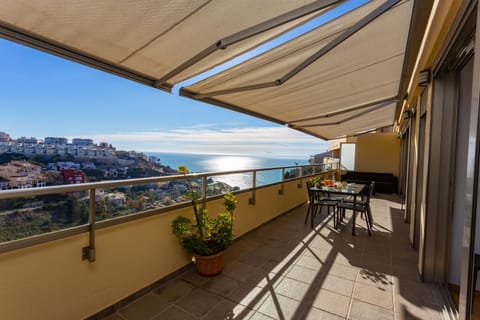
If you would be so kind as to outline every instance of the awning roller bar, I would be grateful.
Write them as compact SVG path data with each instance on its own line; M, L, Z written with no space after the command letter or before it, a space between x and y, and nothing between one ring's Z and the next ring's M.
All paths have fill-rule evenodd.
M288 126L292 128L296 128L300 127L303 128L307 128L323 126L339 125L354 119L385 107L392 105L392 103L396 103L398 101L396 100L391 100L393 101L388 101L374 106L367 110L363 111L360 112L341 120L333 122L325 123L321 123L305 125L290 125Z
M398 102L398 101L397 97L391 97L389 98L383 99L371 102L361 105L341 110L341 111L334 112L317 116L290 121L289 124L314 120L325 118L330 118L341 114L366 108L380 104L386 103L389 104Z

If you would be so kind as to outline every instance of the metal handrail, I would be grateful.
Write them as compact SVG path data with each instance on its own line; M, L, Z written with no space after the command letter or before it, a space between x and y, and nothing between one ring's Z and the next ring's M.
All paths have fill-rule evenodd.
M332 170L317 172L318 167L324 167L328 164L310 164L308 165L300 165L237 170L230 171L194 173L183 175L171 175L155 177L117 180L68 185L41 187L24 189L6 190L0 191L0 200L63 193L83 191L89 191L89 220L87 224L23 238L6 242L0 243L0 253L12 251L55 240L65 238L87 232L89 233L89 246L82 248L82 259L86 259L91 262L95 262L95 230L109 225L120 224L130 221L173 210L185 205L185 203L181 203L164 208L151 209L125 216L112 218L107 221L96 221L95 212L95 190L124 186L191 179L202 179L202 183L203 189L202 194L203 202L207 202L206 187L207 177L228 175L244 173L252 173L252 187L238 192L251 192L252 194L249 200L249 205L255 205L255 199L256 189L260 188L265 186L257 186L256 176L258 172L276 170L282 170L281 180L270 185L281 184L282 186L280 194L283 194L283 188L285 181L300 180L320 173L323 174L338 170L338 165L330 164ZM285 179L285 170L299 168L300 175L295 178ZM304 168L313 168L312 172L309 176L304 176L305 171ZM301 181L296 187L301 188L302 184Z
M54 186L38 187L22 189L18 189L4 190L0 191L0 200L5 199L9 199L23 197L27 197L51 194L74 192L83 191L91 189L103 189L130 185L134 185L181 180L226 175L263 171L278 170L286 168L311 167L320 166L324 164L314 164L312 165L298 165L294 166L272 167L253 169L248 169L228 171L218 172L210 172L194 173L183 175L169 175L157 177L140 178L132 179L126 179L110 181L92 182L88 183Z

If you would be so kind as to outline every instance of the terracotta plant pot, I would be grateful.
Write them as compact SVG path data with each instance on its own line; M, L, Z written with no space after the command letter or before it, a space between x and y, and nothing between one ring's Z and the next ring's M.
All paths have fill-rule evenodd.
M194 254L197 273L200 275L209 277L214 276L219 274L223 271L224 265L224 252L226 251L222 251L216 254L208 256L202 256Z

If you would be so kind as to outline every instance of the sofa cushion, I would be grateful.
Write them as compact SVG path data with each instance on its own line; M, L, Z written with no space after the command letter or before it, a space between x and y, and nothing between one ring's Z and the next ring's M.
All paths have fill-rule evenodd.
M373 181L375 181L375 192L382 193L398 193L398 181L397 177L390 173L361 172L355 171L349 171L342 175L342 181L345 181L355 183L369 184Z

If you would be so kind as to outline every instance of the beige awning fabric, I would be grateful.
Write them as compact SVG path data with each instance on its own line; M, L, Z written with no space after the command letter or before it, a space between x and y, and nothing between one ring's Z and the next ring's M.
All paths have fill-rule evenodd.
M83 0L70 1L58 0L2 0L0 4L0 36L15 41L37 48L150 85L168 90L176 83L200 73L239 55L303 23L342 2L338 0L255 0L227 1L203 0L105 0L101 1ZM193 66L188 64L182 68L177 69L193 58ZM251 35L243 40L244 34ZM228 40L226 46L222 39ZM198 59L199 52L204 54Z
M292 40L257 57L182 89L181 94L188 97L225 107L282 124L324 139L331 139L360 133L387 126L393 125L396 107L398 100L412 12L413 0L394 1L374 0L298 38ZM307 60L320 51L321 55L311 61Z

